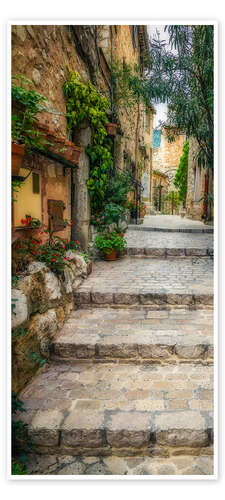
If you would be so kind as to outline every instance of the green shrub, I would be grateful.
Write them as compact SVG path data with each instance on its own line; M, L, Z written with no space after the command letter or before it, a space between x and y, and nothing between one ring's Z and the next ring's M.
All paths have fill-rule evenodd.
M95 248L97 248L102 251L106 254L109 254L112 250L116 250L121 251L125 248L126 244L126 241L120 236L115 232L111 232L113 233L102 234L98 235L95 240L94 245Z

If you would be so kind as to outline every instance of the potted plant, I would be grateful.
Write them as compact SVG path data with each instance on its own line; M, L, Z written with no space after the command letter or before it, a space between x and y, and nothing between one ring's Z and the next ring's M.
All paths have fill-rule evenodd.
M105 260L109 261L113 261L117 259L118 253L119 252L120 252L125 248L126 244L125 240L117 233L115 232L111 232L113 233L106 233L97 235L97 236L94 243L94 247L97 248L103 252Z
M110 135L115 136L117 132L118 125L117 124L108 122L106 125L107 134Z
M11 170L12 168L12 176L17 176L19 175L19 171L22 165L22 161L24 156L24 145L22 144L17 144L16 142L12 142L11 149L12 157L11 166L12 164Z

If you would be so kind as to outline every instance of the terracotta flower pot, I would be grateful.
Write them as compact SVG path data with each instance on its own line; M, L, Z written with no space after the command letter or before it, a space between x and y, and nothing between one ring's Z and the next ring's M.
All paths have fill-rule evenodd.
M118 125L114 123L107 123L106 126L107 134L110 135L115 136L116 134Z
M15 143L12 143L12 157L11 161L12 167L12 176L17 176L21 167L23 158L24 156L24 145L20 145Z
M72 148L73 150L72 154L72 158L71 161L76 164L78 165L79 163L79 158L82 150L83 149L77 146L72 143L73 144Z
M115 261L117 258L117 253L115 249L111 250L110 249L110 253L105 253L105 260L108 261Z
M122 237L124 237L124 233L118 233L120 237L124 238Z

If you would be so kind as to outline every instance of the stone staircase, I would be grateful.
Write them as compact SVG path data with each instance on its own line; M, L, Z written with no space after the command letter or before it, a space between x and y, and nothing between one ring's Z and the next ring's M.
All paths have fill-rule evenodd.
M51 363L43 367L21 394L26 411L23 415L28 424L29 433L34 443L35 455L30 457L30 474L124 474L213 475L213 314L212 307L211 258L156 260L126 257L113 263L99 262L95 264L93 273L78 291L75 297L75 309L67 322L51 344Z

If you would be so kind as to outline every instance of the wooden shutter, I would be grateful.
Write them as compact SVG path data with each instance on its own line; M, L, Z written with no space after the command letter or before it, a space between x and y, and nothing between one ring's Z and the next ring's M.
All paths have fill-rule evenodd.
M64 202L60 200L48 200L48 206L49 222L49 226L51 230L56 231L60 231L64 229L64 225L63 218L64 220L63 213L63 212L65 208Z

